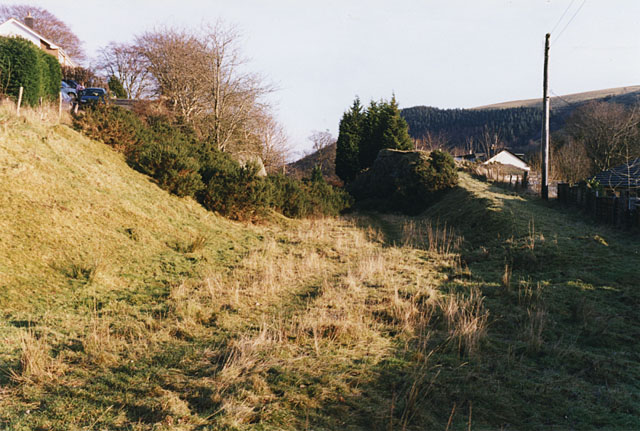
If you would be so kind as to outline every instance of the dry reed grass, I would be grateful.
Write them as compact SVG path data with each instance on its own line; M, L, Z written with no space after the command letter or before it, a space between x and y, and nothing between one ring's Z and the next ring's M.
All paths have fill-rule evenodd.
M450 339L456 343L459 351L472 356L478 351L481 340L486 336L489 314L483 304L483 297L478 288L474 286L470 290L468 295L450 295L441 299L441 306L449 332Z
M48 382L54 380L64 372L65 366L61 359L52 356L51 348L43 336L37 336L33 330L30 329L22 332L20 336L20 367L18 372L14 371L10 371L10 376L13 381L17 383L28 384L35 384Z
M451 227L444 223L441 227L438 221L434 225L432 221L428 220L409 220L403 223L402 228L402 242L405 246L424 249L436 253L446 255L458 251L463 241L462 237Z

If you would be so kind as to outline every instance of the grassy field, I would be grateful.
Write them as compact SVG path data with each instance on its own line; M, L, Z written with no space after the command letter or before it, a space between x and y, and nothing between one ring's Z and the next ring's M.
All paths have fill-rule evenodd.
M354 214L342 218L294 221L275 216L256 226L234 223L207 212L191 200L172 197L126 166L119 155L51 120L14 118L8 110L0 110L0 429L23 430L297 430L640 429L640 325L637 271L640 261L638 237L582 222L577 214L515 195L461 173L460 186L419 218L374 214Z

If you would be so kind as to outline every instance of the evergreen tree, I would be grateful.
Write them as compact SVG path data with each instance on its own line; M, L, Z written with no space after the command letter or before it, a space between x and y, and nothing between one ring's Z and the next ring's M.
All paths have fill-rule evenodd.
M358 156L361 170L370 167L373 163L381 147L382 137L383 132L381 127L382 111L382 104L371 101L368 109L366 110L362 130Z
M402 150L409 150L413 149L413 143L408 132L408 123L401 117L395 95L392 98L390 103L384 103L382 110L382 115L383 131L381 148L386 148Z
M361 142L364 115L359 98L356 98L350 110L344 113L339 126L339 135L337 140L335 164L336 166L336 174L346 183L352 181L358 173L360 169L360 164L358 159L360 142Z
M413 144L408 132L408 126L406 121L400 115L400 111L394 95L390 102L382 101L378 103L372 101L369 108L366 113L359 151L360 168L364 169L371 166L375 160L379 151L384 148L404 150L409 150L413 148Z
M121 82L115 75L112 75L109 79L108 84L109 90L118 98L128 98L128 95Z

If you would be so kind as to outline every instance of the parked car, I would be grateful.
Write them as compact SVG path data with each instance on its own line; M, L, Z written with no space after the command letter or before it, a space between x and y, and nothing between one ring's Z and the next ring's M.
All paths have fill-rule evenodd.
M94 103L106 103L108 98L107 91L103 88L87 88L80 91L78 97L78 101L80 108L87 106Z
M75 87L70 86L64 79L61 83L61 91L62 97L64 101L70 102L74 103L77 98L77 92L75 88Z
M75 80L71 79L63 79L63 82L67 84L70 87L76 89L78 89L79 85ZM82 89L81 87L80 89Z

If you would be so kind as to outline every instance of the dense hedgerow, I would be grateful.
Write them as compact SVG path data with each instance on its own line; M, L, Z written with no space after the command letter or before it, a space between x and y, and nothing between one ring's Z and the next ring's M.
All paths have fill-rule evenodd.
M205 142L200 141L189 127L175 123L163 117L146 116L144 120L134 113L117 107L98 105L74 117L74 126L89 137L102 141L124 154L129 165L135 169L153 178L160 187L179 196L192 196L208 209L234 219L254 219L266 213L270 207L289 217L301 217L325 215L335 215L350 205L350 198L347 193L326 183L319 170L315 170L311 179L301 181L280 175L261 177L257 167L250 164L243 166L229 155L213 148Z
M19 88L23 87L23 102L34 107L41 100L55 100L59 95L62 76L61 68L56 58L46 53L25 39L14 37L0 37L0 92L17 99L19 94Z

